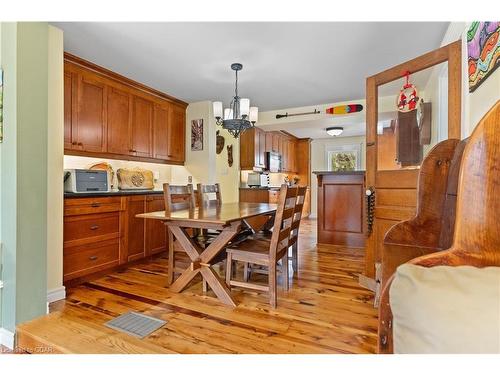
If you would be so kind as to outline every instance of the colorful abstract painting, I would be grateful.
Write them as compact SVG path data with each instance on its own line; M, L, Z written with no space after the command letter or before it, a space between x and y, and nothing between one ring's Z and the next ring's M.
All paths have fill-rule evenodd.
M475 91L500 64L500 22L473 22L467 33L468 64L469 86L469 92Z

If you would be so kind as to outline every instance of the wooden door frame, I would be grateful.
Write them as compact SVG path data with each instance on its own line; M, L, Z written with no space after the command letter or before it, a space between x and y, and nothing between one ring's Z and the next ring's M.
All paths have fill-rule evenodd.
M448 138L461 139L461 120L462 80L462 44L461 39L457 41L381 72L366 79L366 105L367 109L366 116L366 186L371 187L376 185L377 159L377 133L378 111L378 86L382 85L401 78L407 70L413 74L444 62L448 62ZM367 243L365 255L365 277L375 278L375 237L372 233L367 239Z

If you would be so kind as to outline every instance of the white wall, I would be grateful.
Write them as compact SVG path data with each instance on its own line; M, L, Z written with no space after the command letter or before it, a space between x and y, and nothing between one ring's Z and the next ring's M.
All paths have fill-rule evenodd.
M311 146L311 168L312 172L317 171L324 171L328 170L326 155L328 148L349 145L359 145L360 147L361 164L360 169L364 171L366 163L366 136L358 136L356 137L342 137L323 139L317 139L312 141ZM311 174L311 216L316 218L317 210L317 178L315 174Z
M225 142L224 148L220 154L216 154L216 177L215 179L220 185L222 193L222 200L227 203L236 202L239 200L239 153L239 138L235 139L228 131L221 128L218 125L216 130L220 130L220 135L224 136ZM233 163L230 168L228 164L228 157L227 146L232 144L233 154Z

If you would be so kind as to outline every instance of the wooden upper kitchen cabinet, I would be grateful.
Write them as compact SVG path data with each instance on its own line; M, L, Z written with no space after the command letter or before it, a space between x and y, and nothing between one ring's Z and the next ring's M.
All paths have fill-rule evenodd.
M131 136L131 144L132 148L129 150L132 155L142 157L148 158L152 157L153 151L152 131L153 129L153 102L138 96L133 96Z
M106 103L107 87L103 82L88 74L81 74L77 76L76 86L76 112L72 117L71 133L72 135L72 148L80 151L97 152L106 152L107 141L106 136L106 113L107 107Z
M127 92L113 87L108 90L107 103L107 142L108 146L107 151L111 153L120 154L125 154L129 153L130 148L130 131L132 116L131 117L132 105L132 100L131 95Z
M64 141L66 154L106 158L173 164L183 164L185 159L185 117L186 103L153 89L72 55L65 53L64 80Z
M244 170L263 170L265 166L266 138L266 132L259 128L255 127L243 132L240 136L240 168Z

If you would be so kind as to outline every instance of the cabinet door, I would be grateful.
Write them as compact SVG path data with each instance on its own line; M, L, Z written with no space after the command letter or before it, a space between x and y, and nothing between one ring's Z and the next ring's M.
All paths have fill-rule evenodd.
M296 144L294 140L290 139L288 143L288 161L289 171L292 172L296 172Z
M257 166L263 168L265 168L265 162L266 142L266 132L260 129L258 131L258 138L257 142L258 146L258 154L257 159L258 163Z
M266 132L265 135L265 150L266 152L270 152L274 151L273 148L273 133L271 132Z
M173 161L180 162L184 162L185 158L185 138L186 130L185 109L175 106L171 106L170 110L168 126L168 160Z
M65 70L64 75L64 149L71 149L77 145L76 139L73 146L72 131L72 118L73 110L72 106L73 100L72 101L73 93L73 77L71 72L66 72Z
M157 159L169 160L169 136L170 138L169 129L169 116L170 108L167 106L163 106L156 104L154 105L153 128L153 157Z
M153 102L150 101L138 96L133 96L132 124L131 129L131 145L132 147L130 151L131 155L142 157L152 157L152 141L153 107Z
M288 172L289 169L288 164L288 138L286 137L282 137L281 142L281 147L282 167L282 171L284 172Z
M145 196L141 195L142 196L131 196L127 198L127 238L128 242L127 251L127 261L132 261L145 257L145 219L137 218L136 215L145 212Z
M130 145L129 131L131 124L131 97L129 93L110 87L108 88L107 103L107 136L108 152L125 155L129 155Z
M240 168L243 170L250 170L254 168L255 162L255 140L256 128L252 128L247 130L240 135Z
M165 224L158 220L145 220L146 230L146 255L152 255L167 250L167 232ZM164 198L161 194L160 196L146 196L146 212L163 211L165 210Z
M272 133L272 151L280 153L280 139L281 137L279 133Z
M76 149L83 151L98 152L106 152L106 86L99 80L79 74L77 86L77 104L76 115L72 125L72 142L77 142Z

